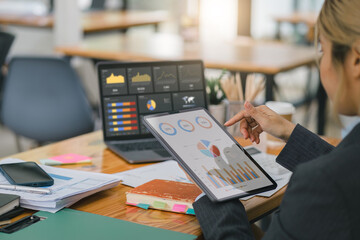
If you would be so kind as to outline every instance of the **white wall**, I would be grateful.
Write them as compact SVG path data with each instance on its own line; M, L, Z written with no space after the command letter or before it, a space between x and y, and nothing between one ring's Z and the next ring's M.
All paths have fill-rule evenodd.
M273 21L274 16L286 14L292 12L292 1L286 0L252 0L252 15L251 19L252 23L251 29L251 33L254 38L272 38L275 36L276 26L274 19Z
M237 0L202 0L200 4L201 8L200 13L200 40L212 41L231 40L235 38L237 34Z

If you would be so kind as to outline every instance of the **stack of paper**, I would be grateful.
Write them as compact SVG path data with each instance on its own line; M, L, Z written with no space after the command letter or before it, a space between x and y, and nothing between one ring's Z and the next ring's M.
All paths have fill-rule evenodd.
M75 170L58 168L40 165L54 180L54 185L46 188L51 189L52 193L48 195L37 194L25 192L0 189L0 193L16 194L20 196L20 203L22 207L37 210L52 212L56 212L63 208L71 205L83 198L97 192L117 186L120 180L120 178L115 175L80 171ZM5 159L0 162L2 164L19 162L23 161L19 159ZM5 177L0 173L0 184L9 184Z

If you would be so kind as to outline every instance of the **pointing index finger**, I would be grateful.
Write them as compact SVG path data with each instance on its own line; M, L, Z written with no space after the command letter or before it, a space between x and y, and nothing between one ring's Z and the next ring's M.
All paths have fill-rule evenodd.
M250 115L244 110L241 111L234 116L223 125L227 126L231 126L237 122L238 122L244 118L246 117L250 117Z

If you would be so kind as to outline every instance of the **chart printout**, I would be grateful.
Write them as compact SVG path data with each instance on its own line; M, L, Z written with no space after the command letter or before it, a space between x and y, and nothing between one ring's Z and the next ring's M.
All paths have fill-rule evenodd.
M157 132L193 171L200 179L219 200L235 195L238 195L256 189L273 185L272 183L218 125L212 119L204 110L198 110L175 114L166 115L147 119L149 123Z

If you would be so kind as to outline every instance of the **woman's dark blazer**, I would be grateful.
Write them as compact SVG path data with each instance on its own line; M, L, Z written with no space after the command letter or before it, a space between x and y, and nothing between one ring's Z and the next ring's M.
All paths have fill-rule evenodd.
M314 134L297 124L287 144L277 158L277 162L293 172L292 176L279 209L273 215L271 223L263 239L332 239L336 240L351 239L360 239L360 125L359 123L336 148L330 145ZM205 239L254 239L249 224L243 205L237 199L221 203L213 203L204 195L194 203L194 209L204 235Z

